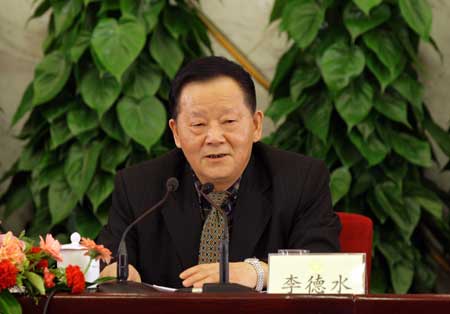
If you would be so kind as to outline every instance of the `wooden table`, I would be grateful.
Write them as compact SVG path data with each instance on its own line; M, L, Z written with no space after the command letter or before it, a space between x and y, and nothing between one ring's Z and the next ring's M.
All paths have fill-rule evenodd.
M320 314L333 313L346 314L371 313L394 314L423 314L450 313L450 295L419 294L415 295L326 295L253 294L198 294L176 293L154 293L145 295L135 294L121 294L87 293L76 295L65 294L61 293L54 296L49 307L49 314L107 313L111 314L118 313L132 314L149 313L175 313L216 314L259 313L304 314L315 313ZM43 298L37 307L30 298L19 297L24 313L42 313L45 298Z

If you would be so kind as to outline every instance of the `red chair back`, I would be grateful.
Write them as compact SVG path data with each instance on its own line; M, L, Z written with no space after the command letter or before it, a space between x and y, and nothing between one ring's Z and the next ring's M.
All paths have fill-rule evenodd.
M346 253L366 253L366 263L367 285L367 289L369 289L371 268L372 247L373 235L373 224L371 219L365 216L358 214L341 212L337 212L341 222L342 226L340 237L341 252Z

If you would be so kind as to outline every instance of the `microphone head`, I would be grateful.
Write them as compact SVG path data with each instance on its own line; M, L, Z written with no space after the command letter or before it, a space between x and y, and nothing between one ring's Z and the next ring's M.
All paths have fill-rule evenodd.
M201 187L201 191L205 194L207 194L211 193L214 189L214 185L213 184L208 182L208 183L203 184Z
M179 185L179 181L174 177L170 177L167 181L166 183L166 187L169 192L174 192L178 189Z

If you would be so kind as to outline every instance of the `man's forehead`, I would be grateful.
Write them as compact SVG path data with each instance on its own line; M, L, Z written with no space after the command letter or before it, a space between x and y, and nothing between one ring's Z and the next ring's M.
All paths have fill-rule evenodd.
M195 117L198 116L204 116L211 112L207 109L200 106L193 106L188 108L187 107L186 113L190 115ZM234 113L238 113L239 109L234 106L226 107L221 106L216 109L222 114Z

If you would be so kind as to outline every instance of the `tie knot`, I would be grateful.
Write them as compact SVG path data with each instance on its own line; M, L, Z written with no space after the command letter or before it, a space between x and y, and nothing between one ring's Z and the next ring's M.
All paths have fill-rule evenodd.
M228 193L225 191L221 191L223 192L212 192L207 195L216 206L220 207L226 202L228 198Z

